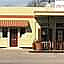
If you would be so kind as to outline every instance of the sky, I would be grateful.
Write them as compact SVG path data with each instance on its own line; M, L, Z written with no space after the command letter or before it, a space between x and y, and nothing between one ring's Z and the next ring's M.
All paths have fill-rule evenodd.
M8 5L6 6L10 5L8 6L13 5L11 6L15 5L19 5L24 6L28 4L28 3L32 1L33 0L0 0L0 5Z
M26 6L30 3L31 5L32 1L35 1L33 0L0 0L0 6ZM49 0L40 0L42 3L43 1L47 2ZM50 0L53 1L55 0ZM38 0L34 0L36 1Z

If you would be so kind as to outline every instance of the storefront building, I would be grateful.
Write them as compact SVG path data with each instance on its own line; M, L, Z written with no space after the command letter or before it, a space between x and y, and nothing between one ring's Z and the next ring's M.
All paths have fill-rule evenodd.
M32 8L20 7L1 7L0 10L0 47L32 47L33 39L34 41L36 37L35 36L35 29L34 31L35 27L35 19L33 13Z
M9 7L11 8L5 7L7 8L2 7L0 11L0 47L32 47L32 44L34 40L48 41L51 40L51 41L56 40L64 40L64 35L63 37L64 33L64 12L62 8L61 11L58 7L58 9L54 8L45 8L33 7L35 8L31 7L27 8L28 7L19 7L21 8L13 7ZM27 11L24 11L25 10Z
M0 47L32 47L32 43L36 40L40 40L41 42L45 41L45 42L50 40L51 42L54 41L59 41L57 40L62 41L64 41L64 9L62 5L58 6L58 2L57 4L57 6L54 0L52 3L55 3L54 5L50 4L43 7L42 8L40 3L38 7L37 5L39 4L37 4L31 7L27 6L29 7L24 6L26 7L0 7ZM60 7L62 8L59 8Z
M48 40L52 41L56 41L54 40L59 41L57 40L62 41L64 41L64 12L63 8L59 9L61 8L37 8L35 12L34 12L36 16L36 20L37 20L40 26L40 30L42 31L38 32L40 35L40 36L39 40L40 39L43 41L50 41ZM40 33L40 32L41 32L42 33Z

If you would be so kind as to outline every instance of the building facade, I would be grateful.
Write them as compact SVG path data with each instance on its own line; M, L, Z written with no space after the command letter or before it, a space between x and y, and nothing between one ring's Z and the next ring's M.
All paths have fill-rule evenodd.
M50 41L48 40L53 41L59 41L57 40L62 41L64 41L64 25L63 27L64 21L63 22L64 18L64 9L63 8L59 9L61 8L37 8L35 12L34 12L36 16L36 20L37 20L40 26L40 31L41 29L40 33L41 31L40 36L39 40L40 39L43 41Z
M0 7L0 47L32 47L32 44L34 40L49 41L49 40L52 41L56 40L57 42L57 40L64 41L64 10L62 7L61 9L59 8L43 7Z
M35 21L36 23L33 13L32 8L20 7L1 7L0 10L0 47L32 47L32 43L34 39L35 41L36 36L35 38L35 30L33 29L37 28L35 26Z

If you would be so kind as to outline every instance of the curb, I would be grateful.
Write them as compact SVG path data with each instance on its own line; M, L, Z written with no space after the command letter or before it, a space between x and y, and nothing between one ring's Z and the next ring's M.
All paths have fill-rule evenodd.
M64 53L64 50L30 50L32 51L28 51L31 53Z

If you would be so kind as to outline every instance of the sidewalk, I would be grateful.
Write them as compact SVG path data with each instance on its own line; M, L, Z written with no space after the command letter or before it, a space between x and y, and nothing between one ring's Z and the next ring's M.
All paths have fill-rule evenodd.
M31 49L19 48L21 49L17 48L16 49L14 48L8 48L10 49L6 48L0 48L0 64L51 64L49 63L54 64L64 64L64 53L33 53L31 52L30 54L30 51L36 51ZM43 50L38 50L41 51Z
M2 50L18 50L22 52L26 52L33 51L32 49L26 48L20 48L16 47L12 47L10 48L0 48Z
M0 48L0 52L1 50L8 51L16 51L17 50L18 51L30 53L64 53L64 50L35 50L27 48L17 48L14 47L10 48Z
M31 50L28 52L35 53L64 53L64 50Z

